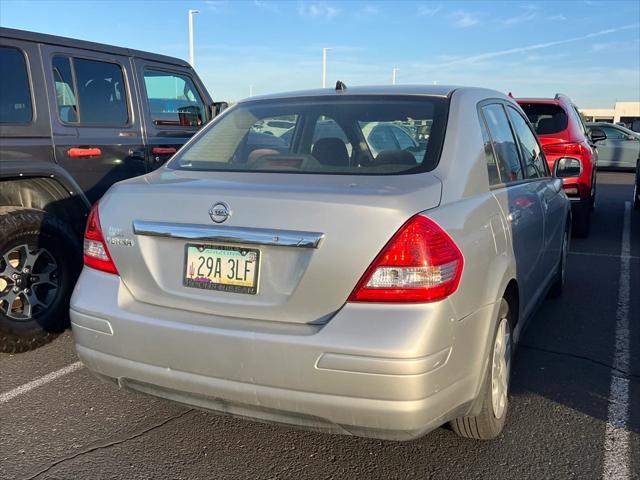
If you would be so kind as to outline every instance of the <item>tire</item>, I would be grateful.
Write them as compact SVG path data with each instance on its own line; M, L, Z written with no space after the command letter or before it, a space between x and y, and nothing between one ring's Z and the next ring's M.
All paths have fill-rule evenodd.
M549 298L556 298L561 296L563 292L566 279L566 263L570 242L570 223L567 223L567 226L563 235L563 241L561 249L560 257L556 273L551 287L548 294Z
M640 210L640 158L636 166L635 182L634 191L634 201L633 205L635 210Z
M451 426L454 432L462 437L479 440L488 440L496 438L503 430L506 419L508 407L508 391L510 371L513 355L513 349L511 339L511 320L509 312L509 306L506 300L502 299L494 332L491 350L480 396L482 403L480 414L473 416L458 417L451 422ZM502 337L502 345L504 346L502 371L507 377L503 377L498 374L497 378L504 378L502 382L495 382L496 369L494 357L499 356L497 337ZM494 383L499 383L504 388L504 396L495 396L503 399L494 406Z
M68 306L71 293L82 264L79 240L70 227L56 217L40 210L17 207L0 207L0 352L15 353L27 351L48 343L68 326Z
M591 220L591 209L589 204L582 202L579 209L574 212L573 231L573 235L580 238L586 238L589 236Z

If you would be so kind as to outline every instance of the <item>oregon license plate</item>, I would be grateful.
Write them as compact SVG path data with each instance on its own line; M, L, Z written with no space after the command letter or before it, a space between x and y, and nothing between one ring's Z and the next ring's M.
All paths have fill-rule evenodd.
M224 246L187 244L184 274L184 285L188 287L222 291L234 293L257 294L258 288L260 253L259 249L253 249Z

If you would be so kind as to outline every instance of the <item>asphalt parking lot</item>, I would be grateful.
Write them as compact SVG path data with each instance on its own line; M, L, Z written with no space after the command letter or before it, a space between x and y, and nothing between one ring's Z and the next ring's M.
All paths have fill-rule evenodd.
M599 173L598 202L589 239L572 239L567 288L561 299L546 301L525 333L515 361L509 416L504 433L495 442L479 443L461 439L443 427L421 439L405 444L301 431L211 414L135 393L121 391L96 379L77 363L70 330L43 348L25 354L0 356L0 478L38 479L113 478L208 478L310 478L431 478L519 478L552 479L640 478L640 213L631 210L632 173Z

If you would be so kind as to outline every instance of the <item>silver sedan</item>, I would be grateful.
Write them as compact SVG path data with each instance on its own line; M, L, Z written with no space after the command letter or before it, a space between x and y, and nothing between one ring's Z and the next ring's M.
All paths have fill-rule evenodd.
M598 157L598 167L602 168L610 167L614 168L635 169L637 164L640 159L640 134L621 126L609 123L601 122L586 123L588 130L599 129L605 133L606 138L597 143Z
M252 98L234 105L201 131L161 170L114 185L90 214L84 240L85 267L73 294L70 311L78 355L88 368L123 387L228 414L334 432L399 440L412 439L448 422L459 435L479 439L495 438L504 426L508 404L508 387L514 348L527 322L546 295L562 293L571 220L569 204L560 180L552 178L539 143L520 107L510 98L492 90L435 86L330 89ZM431 124L427 145L414 151L397 149L377 151L369 147L362 129L371 123L395 125ZM285 148L274 149L254 140L259 126L276 121L294 124ZM343 131L339 136L314 135L318 125L331 120Z

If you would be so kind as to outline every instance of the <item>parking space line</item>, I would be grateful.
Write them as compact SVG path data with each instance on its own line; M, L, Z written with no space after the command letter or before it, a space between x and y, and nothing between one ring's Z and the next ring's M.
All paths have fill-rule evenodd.
M630 446L629 441L630 433L627 426L629 414L629 379L612 374L609 395L609 402L605 434L603 478L609 480L621 480L630 478ZM615 333L615 351L613 361L613 367L618 370L626 371L630 370L630 333L629 322L630 300L630 259L630 227L631 205L627 200L625 204L620 263L620 271Z
M6 403L14 398L57 379L65 375L73 372L83 367L83 363L79 361L53 372L52 372L32 381L17 387L7 392L0 394L0 404Z
M569 254L572 255L595 256L605 257L622 258L627 258L632 260L636 260L640 259L640 256L636 256L628 254L614 254L594 252L586 252L570 251Z

